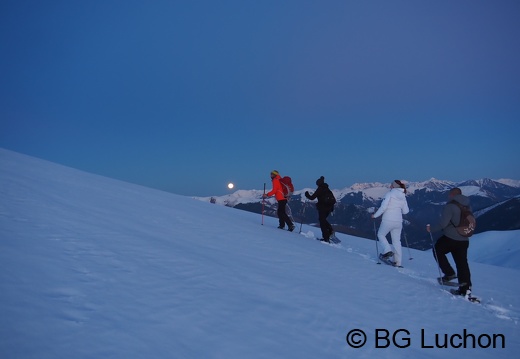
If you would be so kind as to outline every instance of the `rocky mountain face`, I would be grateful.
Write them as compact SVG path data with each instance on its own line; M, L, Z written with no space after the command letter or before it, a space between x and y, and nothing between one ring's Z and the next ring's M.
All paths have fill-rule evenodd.
M520 229L520 187L513 186L489 179L475 180L470 180L460 183L433 179L423 182L407 183L407 199L411 212L405 216L402 244L413 248L425 250L431 248L431 239L424 227L429 223L433 224L439 220L443 206L447 203L449 188L460 187L465 195L470 198L472 208L477 219L477 233L495 230L509 230ZM370 213L380 205L383 196L389 189L389 184L373 183L357 184L341 190L333 190L338 202L334 212L329 218L336 231L370 239L375 239L374 223L378 229L381 219L371 220ZM198 198L233 207L261 214L262 208L261 191L241 191L237 194L224 197ZM303 194L307 190L311 191L314 189L306 189L295 192L289 203L294 220L298 223L317 224L317 213L314 202L308 201ZM276 217L276 203L272 198L264 202L264 214ZM436 233L434 240L441 234ZM506 183L515 182L510 180Z

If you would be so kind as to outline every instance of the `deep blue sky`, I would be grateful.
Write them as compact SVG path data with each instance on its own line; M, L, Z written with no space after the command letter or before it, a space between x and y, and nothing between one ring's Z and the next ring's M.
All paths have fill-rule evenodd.
M321 174L334 189L349 186L355 182L420 181L433 177L455 181L488 177L520 179L520 1L451 1L303 1L219 1L3 0L0 5L0 147L31 155L87 171L185 195L219 195L229 192L225 185L232 180L239 189L262 189L264 181L270 189L269 172L274 169L292 177L297 188L312 187Z

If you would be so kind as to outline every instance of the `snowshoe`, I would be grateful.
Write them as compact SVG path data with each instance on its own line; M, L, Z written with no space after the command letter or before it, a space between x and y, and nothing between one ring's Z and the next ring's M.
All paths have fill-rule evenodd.
M469 301L475 303L480 303L480 299L479 298L472 295L471 290L461 290L460 288L458 289L451 289L450 292L453 295L458 296L462 296Z
M440 285L456 287L459 287L465 285L465 283L461 283L451 280L457 279L457 275L453 275L447 276L446 275L442 277L438 277L437 280Z
M380 255L381 260L382 259L387 259L393 256L394 253L391 251L388 252Z
M334 235L332 235L329 239L330 242L336 244L342 243L341 242L341 240Z
M398 266L393 260L389 259L390 256L385 257L382 253L381 255L380 253L379 258L382 262L386 264L394 267L403 268L403 266ZM388 253L393 253L391 252L390 252Z

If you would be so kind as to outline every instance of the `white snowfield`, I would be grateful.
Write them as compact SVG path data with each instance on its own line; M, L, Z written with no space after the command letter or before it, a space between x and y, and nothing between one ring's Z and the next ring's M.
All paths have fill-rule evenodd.
M438 270L431 253L404 249L403 270L377 263L375 241L339 234L342 244L330 245L314 240L320 233L318 228L303 226L302 233L278 230L276 219L265 217L263 227L259 215L105 178L0 149L0 359L35 358L154 358L321 358L516 358L520 350L520 292L518 262L520 231L485 233L473 236L470 257L495 265L471 262L474 294L482 298L480 305L453 296L435 284ZM500 267L500 262L517 269Z

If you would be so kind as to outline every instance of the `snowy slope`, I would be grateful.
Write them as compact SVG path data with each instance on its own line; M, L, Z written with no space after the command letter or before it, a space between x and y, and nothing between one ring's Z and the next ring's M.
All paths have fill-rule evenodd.
M474 293L483 297L483 305L477 305L452 296L439 288L434 280L438 273L430 252L405 251L405 269L375 264L375 241L340 235L341 245L327 245L314 240L320 229L304 226L301 234L278 230L275 219L266 217L263 227L259 215L100 177L0 149L0 352L2 358L369 358L490 358L514 358L520 349L520 289L517 270L472 262ZM452 348L460 342L456 336L450 348L437 348L436 339L465 333L480 337L483 346L486 338L495 337L499 347L505 338L505 348L475 348ZM356 328L368 334L366 344L357 350L349 346L345 337ZM402 329L396 335L396 343L384 348L387 342L375 336ZM484 244L480 253L490 252ZM511 232L511 238L518 238L518 232Z
M520 270L520 230L514 231L491 231L482 233L471 238L471 250L468 254L469 259L476 262L498 266L512 268Z

